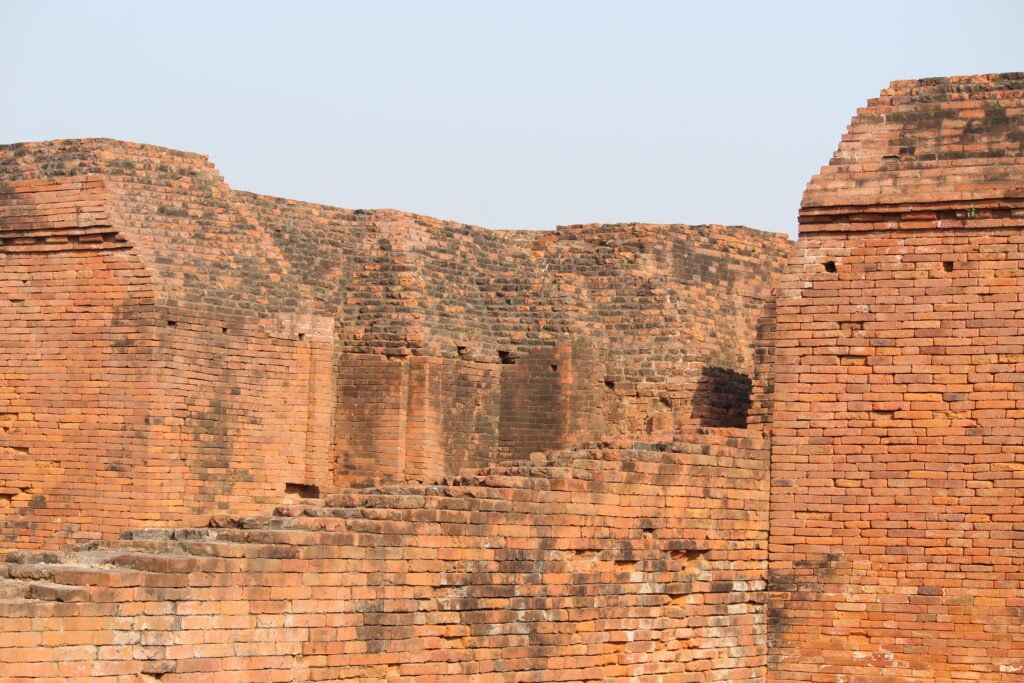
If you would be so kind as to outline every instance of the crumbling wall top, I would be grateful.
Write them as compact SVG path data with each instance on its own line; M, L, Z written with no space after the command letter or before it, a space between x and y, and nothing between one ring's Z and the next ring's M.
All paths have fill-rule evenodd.
M0 181L39 179L95 174L114 175L130 175L137 171L161 167L164 172L175 170L182 176L204 176L213 181L223 184L224 180L206 155L146 144L107 138L74 138L55 140L0 144Z
M896 81L858 112L830 163L809 183L803 198L801 216L832 212L842 207L878 207L956 202L977 202L1024 197L1024 73L1008 73Z

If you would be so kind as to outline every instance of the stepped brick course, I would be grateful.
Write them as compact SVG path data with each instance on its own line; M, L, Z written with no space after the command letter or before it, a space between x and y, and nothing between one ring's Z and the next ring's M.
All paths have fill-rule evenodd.
M109 139L0 146L0 548L0 682L469 681L880 683L1017 682L1024 668L1024 73L895 82L857 114L832 161L806 188L798 243L744 228L639 224L567 226L551 232L491 231L394 211L350 211L233 191L201 156Z
M738 432L735 436L694 434L686 441L705 445L604 444L489 468L436 485L397 485L328 496L320 507L287 507L268 517L216 517L208 528L128 532L128 539L101 550L10 554L0 602L0 682L52 680L271 681L323 680L514 681L760 681L766 656L766 614L762 600L767 561L767 444Z

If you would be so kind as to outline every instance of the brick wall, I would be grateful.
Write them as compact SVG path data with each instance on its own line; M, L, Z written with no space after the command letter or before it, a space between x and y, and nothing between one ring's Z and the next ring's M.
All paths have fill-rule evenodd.
M208 528L135 531L114 547L63 553L13 552L0 573L0 680L163 681L417 680L502 681L763 681L767 650L763 594L767 555L767 443L742 432L690 432L676 444L607 443L496 466L436 486L398 485L332 495L315 507L290 506L269 517L219 516Z
M742 426L753 382L755 335L788 244L782 236L719 226L571 226L551 232L492 231L389 210L352 211L232 191L204 156L111 140L72 140L0 146L0 314L12 323L0 329L0 409L6 426L1 434L0 547L59 547L69 541L113 539L122 527L186 522L218 510L255 513L296 494L315 495L354 483L434 480L465 468L610 435L668 434L689 424Z
M602 435L666 432L691 422L720 423L715 410L693 417L698 384L707 365L748 377L753 373L754 338L789 243L779 236L720 226L591 225L562 227L553 232L496 232L393 211L349 212L259 197L250 199L288 257L326 306L319 310L336 317L339 368L352 398L339 404L339 465L343 481L371 479L385 472L420 482L456 463L477 463ZM448 436L431 440L437 454L425 455L417 441L409 442L405 427L418 409L432 416L428 431ZM457 406L436 390L441 377L453 373L460 398ZM379 375L379 384L357 379L362 364L388 369ZM432 368L431 387L416 388L424 368ZM425 395L434 405L407 404L410 396ZM417 360L423 356L439 359L449 370ZM496 426L493 421L495 405L502 415ZM347 424L362 424L354 436ZM750 391L749 382L735 391ZM389 425L400 425L398 437Z
M770 681L1020 681L1024 671L1024 252L1024 74L898 82L858 113L832 162L809 185L801 215L801 237L779 290L773 434L771 528L772 644Z
M0 441L0 544L4 547L58 547L70 541L113 539L126 525L179 523L217 510L258 511L284 500L287 482L333 481L328 465L333 394L332 320L283 308L288 283L276 288L280 268L274 262L258 272L268 246L253 239L239 245L201 157L118 143L115 154L104 140L6 147L0 157L0 247L0 300L6 322L0 332L0 411L5 416Z
M348 211L231 191L200 156L104 139L0 147L0 529L5 547L65 547L70 540L90 542L75 551L15 551L0 568L0 680L272 681L352 679L790 681L1017 681L1024 670L1024 445L1024 194L1024 74L896 82L858 113L831 163L809 184L800 215L801 235L773 303L769 294L788 246L783 238L724 226L568 226L549 233L494 232L393 211ZM674 441L637 443L645 433Z
M165 509L180 505L169 461L129 457L145 450L146 410L153 400L152 387L143 380L155 357L154 295L150 279L106 214L106 189L98 177L30 181L0 185L3 230L0 234L0 327L4 347L0 359L0 544L7 547L35 545L50 537L100 538L104 533L116 535L119 518L134 513L140 520L157 521ZM132 490L127 484L137 479L140 487Z

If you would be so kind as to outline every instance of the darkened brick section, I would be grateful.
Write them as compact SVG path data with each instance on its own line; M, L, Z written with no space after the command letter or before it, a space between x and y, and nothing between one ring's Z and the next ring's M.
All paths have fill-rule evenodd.
M771 514L772 637L770 681L952 681L1017 682L1024 678L1024 152L1024 73L895 83L858 113L831 163L808 186L801 213L801 236L778 296Z
M319 507L290 506L268 517L219 516L206 528L135 530L111 547L73 552L17 552L9 555L0 584L0 681L42 680L195 682L200 681L388 680L505 682L510 681L762 681L767 653L765 608L762 601L767 560L768 444L739 430L714 432L687 432L674 444L605 443L499 465L433 485L394 485L328 496Z
M217 510L253 515L283 501L290 490L330 492L353 482L428 481L493 462L615 435L657 434L666 437L689 424L739 426L755 370L755 338L788 244L783 236L720 226L593 225L564 227L552 232L492 231L394 211L351 211L232 191L203 156L111 140L73 140L0 146L0 547L55 548L69 541L112 539L125 527L200 521ZM708 366L736 375L737 381L709 385L704 379ZM709 386L726 395L706 397Z

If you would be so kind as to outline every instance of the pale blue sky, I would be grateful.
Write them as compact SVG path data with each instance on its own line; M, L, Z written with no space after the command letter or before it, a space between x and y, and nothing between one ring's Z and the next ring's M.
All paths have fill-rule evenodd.
M95 136L120 138L207 153L235 188L353 208L395 208L497 228L547 228L566 223L631 221L740 224L792 233L803 185L828 159L854 110L893 79L1003 71L1024 71L1024 1L842 2L531 2L387 2L215 2L0 1L0 142Z

